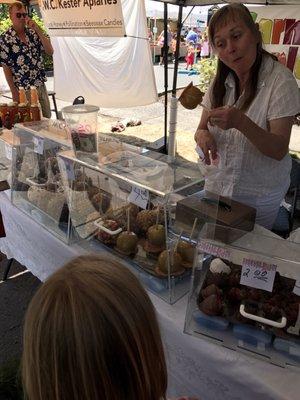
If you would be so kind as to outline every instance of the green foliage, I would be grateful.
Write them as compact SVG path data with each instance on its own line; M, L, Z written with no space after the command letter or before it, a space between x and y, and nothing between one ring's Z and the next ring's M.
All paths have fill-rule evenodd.
M11 25L11 21L8 15L8 7L4 8L3 4L0 8L1 21L0 22L0 34L1 34L7 30ZM43 20L39 17L35 11L33 11L31 17L34 22L38 25L45 34L47 34ZM53 70L53 57L46 54L43 55L45 69L48 70Z
M2 20L2 19L7 17L8 11L8 5L4 4L0 4L0 20Z
M289 153L291 157L297 160L300 160L300 152L296 152L290 151Z
M197 61L199 62L192 67L197 70L199 74L199 88L202 92L206 92L208 88L210 83L214 77L216 73L217 65L217 58L215 57L213 58L206 58L199 61Z
M10 26L11 25L11 21L8 15L8 6L6 5L0 5L0 19L1 17L0 24L0 34L1 34L7 30Z

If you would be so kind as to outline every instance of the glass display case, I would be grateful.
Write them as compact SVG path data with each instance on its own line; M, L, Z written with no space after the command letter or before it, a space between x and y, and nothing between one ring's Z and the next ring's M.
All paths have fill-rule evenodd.
M13 134L11 130L4 129L0 131L0 185L2 190L8 189L11 184L11 178L12 162L14 151L14 138Z
M63 124L59 121L44 120L36 122L30 122L22 124L16 124L14 128L14 143L19 142L18 152L13 164L12 178L12 203L17 207L30 216L37 222L58 238L67 243L77 240L77 236L71 225L70 217L60 173L56 156L59 151L64 151L70 148L70 143L67 132Z
M291 365L300 367L300 249L298 244L284 240L278 237L271 237L207 223L202 230L197 247L197 256L194 261L192 283L187 310L185 324L185 333L211 340L216 343L235 350L246 352L281 366Z
M188 193L200 191L203 186L203 179L197 165L183 161L171 163L165 155L123 143L106 136L99 135L98 156L80 153L76 157L72 151L60 153L58 159L73 225L80 237L88 240L92 250L102 250L104 246L126 261L147 288L168 302L173 303L188 292L195 242L192 231L193 224L183 229L176 223L175 215L176 203Z

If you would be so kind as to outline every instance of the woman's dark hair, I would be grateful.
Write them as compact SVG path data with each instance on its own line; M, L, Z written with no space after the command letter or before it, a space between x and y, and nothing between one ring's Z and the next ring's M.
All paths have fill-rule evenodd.
M262 63L263 55L267 55L276 60L276 58L262 48L262 37L257 25L254 21L247 7L239 3L232 3L219 9L213 16L210 21L208 29L209 39L211 46L214 47L214 38L217 29L226 25L228 22L233 21L242 20L258 40L257 47L257 52L255 61L251 68L251 72L250 73L251 79L248 80L245 90L245 97L243 102L240 106L241 110L246 111L252 102L256 94L258 82L259 72ZM217 71L212 90L212 108L224 106L224 99L226 91L225 82L228 75L231 72L234 78L236 87L235 96L235 102L239 98L240 94L239 80L235 72L218 59Z

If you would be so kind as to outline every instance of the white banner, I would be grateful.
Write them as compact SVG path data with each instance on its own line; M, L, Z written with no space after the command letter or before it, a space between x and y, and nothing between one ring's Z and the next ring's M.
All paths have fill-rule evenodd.
M98 36L107 37L120 37L125 36L125 30L121 4L121 0L38 0L42 16L50 36L70 37L75 35L76 37L83 36L94 37Z
M286 65L294 74L300 87L300 7L288 5L286 6L274 6L252 7L248 7L252 14L255 20L259 25L263 38L264 48L278 57L279 61Z
M54 89L58 99L72 103L75 97L82 95L88 104L92 104L107 108L132 107L150 104L157 101L157 93L149 43L147 36L147 29L144 0L122 0L122 7L126 29L128 37L123 38L97 37L93 38L71 37L61 37L51 38L54 49L54 72L55 84Z

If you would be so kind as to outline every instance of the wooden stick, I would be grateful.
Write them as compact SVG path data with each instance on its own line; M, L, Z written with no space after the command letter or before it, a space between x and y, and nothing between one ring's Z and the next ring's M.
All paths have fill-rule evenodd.
M102 206L103 206L103 196L101 192L100 179L98 174L97 176L97 182L98 186L99 194L101 197L100 196L99 208L99 212L102 214L104 214Z
M130 208L128 207L126 211L127 213L127 231L130 232Z
M156 225L155 223L156 230L157 228L159 220L160 208L160 207L159 205L157 208Z
M191 243L192 237L194 233L195 228L198 221L198 218L195 218L191 232L189 240Z
M181 229L180 233L176 241L174 249L174 252L177 252L177 249L179 242L181 239L183 233L183 229Z

